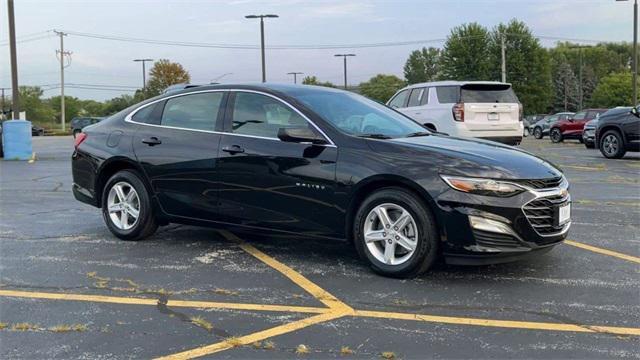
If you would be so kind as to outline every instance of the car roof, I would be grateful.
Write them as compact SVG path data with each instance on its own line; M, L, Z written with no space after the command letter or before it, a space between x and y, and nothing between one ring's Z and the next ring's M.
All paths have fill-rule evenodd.
M438 81L418 83L407 86L406 89L429 86L427 87L448 86L460 86L470 84L475 84L498 85L511 85L510 83L506 83L495 81L460 81L448 80L446 81Z
M345 92L344 90L322 86L310 85L304 85L285 83L250 83L232 83L218 84L196 85L191 86L183 90L173 91L169 93L163 94L159 97L164 97L164 95L170 95L183 94L208 90L223 89L251 90L275 94L282 93L286 95L291 95L295 93L306 92L337 92L335 93Z

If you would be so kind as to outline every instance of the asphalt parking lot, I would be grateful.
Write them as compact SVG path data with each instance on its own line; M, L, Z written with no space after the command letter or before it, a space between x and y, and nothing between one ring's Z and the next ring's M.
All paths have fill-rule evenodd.
M75 201L71 193L70 157L73 140L69 137L34 138L35 162L0 161L0 358L147 358L169 356L180 358L202 356L229 358L640 358L640 155L630 153L622 160L608 160L574 141L555 145L548 140L526 139L522 147L560 165L572 184L573 222L568 241L546 255L523 262L491 266L463 267L442 265L419 278L410 280L387 279L373 274L348 245L323 241L175 225L164 226L153 238L140 242L120 242L108 232L97 209Z

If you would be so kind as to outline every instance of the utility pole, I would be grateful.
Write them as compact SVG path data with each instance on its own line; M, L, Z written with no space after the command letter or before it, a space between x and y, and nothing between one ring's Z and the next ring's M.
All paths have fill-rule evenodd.
M506 63L505 34L501 32L501 71L502 77L501 75L501 80L504 84L506 81Z
M353 54L336 54L333 56L338 57L343 57L344 69L344 88L346 91L347 87L347 57L352 57L357 55Z
M264 18L277 18L280 16L273 14L268 14L264 15L248 15L244 18L250 19L254 19L259 18L260 20L261 47L261 53L262 73L262 83L266 82L265 55L265 51L264 28Z
M132 61L137 62L141 62L142 64L142 73L143 85L142 89L143 93L145 96L146 98L146 70L145 63L153 61L153 59L144 58L142 59L135 59Z
M583 62L582 47L580 47L579 50L579 110L583 110L583 93L584 95L583 88Z
M67 64L65 67L65 56L71 56L71 52L64 51L64 38L67 34L63 32L54 30L54 31L60 38L60 50L56 50L56 54L59 54L60 64L60 75L61 103L61 128L64 133L65 129L65 123L66 119L65 108L65 99L64 88L65 84L64 77L64 68L68 66Z
M286 74L291 75L293 75L294 80L294 84L297 84L297 75L301 75L304 73L302 72L290 72Z
M20 111L18 77L16 43L15 24L14 9L14 0L8 0L9 35L10 49L11 74L12 80L12 116L14 120L19 118Z
M638 104L637 80L638 70L637 62L638 62L637 42L638 32L638 5L637 0L634 0L634 6L633 37L633 43L632 66L632 85L633 93L632 102L633 100L632 106L637 106ZM618 1L628 1L626 0L615 0Z

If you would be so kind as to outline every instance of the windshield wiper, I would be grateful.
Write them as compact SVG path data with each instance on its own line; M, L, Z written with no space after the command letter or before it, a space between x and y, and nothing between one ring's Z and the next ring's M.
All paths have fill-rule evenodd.
M419 132L414 132L407 135L405 136L408 137L414 137L429 136L433 134L430 132L421 131Z
M390 139L393 137L379 133L368 133L366 134L361 134L357 136L360 137L377 139Z

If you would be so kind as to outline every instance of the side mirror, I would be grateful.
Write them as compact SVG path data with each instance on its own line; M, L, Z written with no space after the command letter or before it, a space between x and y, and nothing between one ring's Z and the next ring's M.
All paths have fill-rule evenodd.
M278 133L278 138L283 142L306 143L315 144L319 145L323 144L327 144L327 141L308 127L298 127L294 128L279 128Z

